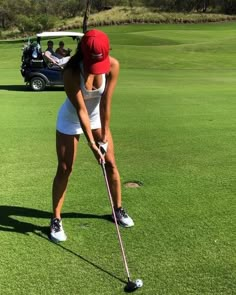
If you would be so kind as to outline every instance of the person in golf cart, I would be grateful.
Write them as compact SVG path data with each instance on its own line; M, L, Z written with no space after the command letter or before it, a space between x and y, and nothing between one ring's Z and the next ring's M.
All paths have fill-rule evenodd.
M53 48L53 41L49 40L47 43L48 46L45 52L44 53L44 57L50 62L55 65L57 65L61 67L64 67L67 62L69 61L70 57L70 56L63 57L55 52Z
M121 185L119 172L116 163L114 153L114 146L112 136L110 129L111 103L112 97L119 75L119 61L109 55L110 46L108 36L101 31L93 29L86 32L79 44L77 52L71 58L65 67L63 72L64 86L67 96L58 113L56 131L56 145L58 161L57 171L53 182L52 197L53 215L50 226L50 237L52 241L57 242L65 241L67 238L62 225L61 212L64 200L69 177L72 171L73 165L75 161L77 147L81 134L84 133L88 143L88 145L99 164L105 163L105 168L112 197L117 220L120 225L126 227L131 227L135 224L132 219L125 211L122 207ZM101 142L107 147L105 156L96 143Z
M55 53L59 56L61 57L59 58L67 57L65 56L70 56L71 50L70 48L66 49L63 47L65 46L63 41L61 41L59 42L59 46L56 50Z

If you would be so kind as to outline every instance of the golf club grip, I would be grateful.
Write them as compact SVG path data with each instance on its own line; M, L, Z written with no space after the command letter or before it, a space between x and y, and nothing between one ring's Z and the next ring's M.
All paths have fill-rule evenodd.
M108 143L107 142L103 143L105 142L97 142L97 145L102 154L105 155L107 151L108 145Z
M105 155L106 152L103 147L99 146L100 152L101 150L102 155Z

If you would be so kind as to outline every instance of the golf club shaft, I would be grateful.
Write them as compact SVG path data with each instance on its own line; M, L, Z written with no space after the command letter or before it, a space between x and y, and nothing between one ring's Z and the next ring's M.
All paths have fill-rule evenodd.
M119 227L116 216L114 206L113 200L111 194L109 185L106 171L105 167L105 163L103 163L101 164L104 177L108 194L109 199L111 206L116 228L119 242L123 259L124 264L126 272L128 277L128 281L130 281L130 275L128 266L126 258L124 249L123 244L120 233Z

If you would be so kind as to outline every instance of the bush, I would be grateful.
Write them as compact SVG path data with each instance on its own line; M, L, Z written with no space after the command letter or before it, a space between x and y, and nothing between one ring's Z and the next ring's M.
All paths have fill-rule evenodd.
M38 32L44 30L48 30L54 27L55 22L55 18L51 16L50 17L47 15L40 15L36 17L31 17L31 18L24 15L19 15L17 18L17 26L19 30L21 33L30 32Z

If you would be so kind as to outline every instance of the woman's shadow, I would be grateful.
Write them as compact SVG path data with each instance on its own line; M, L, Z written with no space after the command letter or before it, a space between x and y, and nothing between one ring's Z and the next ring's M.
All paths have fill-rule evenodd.
M41 232L41 234L48 236L49 234L49 225L45 227L39 224L35 224L19 220L22 216L24 218L26 217L40 219L47 219L49 224L51 216L52 218L52 213L32 208L14 206L0 205L0 231L16 232L22 234L37 233ZM87 219L91 218L108 220L111 221L111 217L108 215L100 215L81 213L70 212L63 214L63 218L77 218L82 219L86 218Z
M49 237L49 226L44 226L23 221L17 219L21 219L26 217L31 218L42 219L46 219L49 221L52 216L52 213L45 211L40 210L31 208L12 206L0 205L0 231L14 232L27 235L31 233L35 234L41 238L48 239ZM54 244L57 246L73 255L74 255L95 268L124 283L125 281L96 264L90 260L71 250L67 248L62 244ZM110 215L102 215L88 214L71 212L69 213L64 213L62 218L80 218L78 219L89 218L102 219L112 221Z

